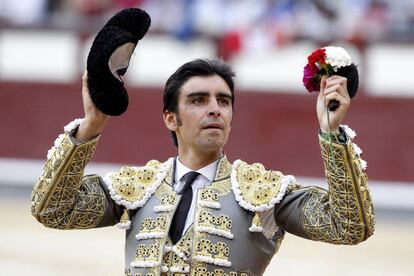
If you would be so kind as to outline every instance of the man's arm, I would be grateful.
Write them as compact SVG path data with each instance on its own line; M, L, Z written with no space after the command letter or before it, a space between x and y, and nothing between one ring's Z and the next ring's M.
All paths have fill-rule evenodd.
M119 221L121 210L110 198L108 192L99 176L93 175L83 177L84 168L92 156L99 139L99 135L106 123L108 116L101 113L92 103L87 88L87 76L85 71L83 78L83 86L82 91L85 114L85 119L77 120L65 129L65 133L59 136L54 146L48 154L48 159L43 172L35 186L32 193L32 204L31 211L38 221L48 227L63 229L100 227L114 224Z
M367 239L374 231L374 216L371 198L368 188L367 177L364 171L363 161L355 149L349 136L346 143L331 142L320 136L320 143L327 181L329 186L328 191L318 187L303 187L297 184L290 185L284 199L275 207L275 218L278 226L291 233L308 239L337 244L357 244Z
M328 78L324 76L321 81L321 90L318 97L317 110L321 132L319 138L325 170L325 174L329 187L329 191L316 187L302 187L298 185L290 185L284 199L275 207L275 218L278 225L287 231L305 238L337 244L356 244L367 239L374 232L374 219L372 203L368 188L364 165L364 161L360 157L359 148L352 143L353 135L345 135L344 131L340 134L339 125L345 116L350 104L350 99L346 88L347 80L339 75ZM326 107L331 100L337 100L340 104L339 108L333 112L328 111Z
M76 140L81 141L85 141L97 136L102 132L109 118L109 116L101 112L93 103L89 93L87 82L87 72L85 69L82 79L82 96L85 116L78 129L75 135Z

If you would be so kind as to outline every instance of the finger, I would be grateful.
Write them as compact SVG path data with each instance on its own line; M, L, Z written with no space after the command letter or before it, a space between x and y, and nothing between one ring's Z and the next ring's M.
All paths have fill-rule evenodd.
M82 83L84 86L87 82L88 77L87 70L85 69L82 76Z
M85 114L89 114L91 109L92 111L95 107L90 96L88 86L88 76L87 71L85 68L82 78L82 95L85 113Z
M339 77L341 78L330 78L326 80L326 85L325 90L332 91L333 87L339 92L345 96L348 94L347 86L347 82L346 78L345 78Z
M327 79L328 82L333 81L341 81L341 80L345 81L348 79L342 76L336 75L331 75L331 76L327 78Z
M89 104L89 102L91 102L89 94L88 83L88 76L86 68L85 70L82 77L82 96L84 100L84 103Z
M338 93L339 93L344 96L346 95L345 92L346 92L343 86L339 84L334 84L336 85L327 86L325 89L324 94L327 95L331 93L337 92Z
M332 100L334 99L340 102L344 102L345 100L349 99L349 94L348 94L346 89L344 86L346 83L344 78L335 78L331 79L328 79L326 88L324 92L326 105L327 104Z
M346 87L347 83L347 79L345 78L339 77L341 78L333 78L331 77L326 80L326 87L328 87L336 85L340 85L344 87Z
M324 96L325 89L326 85L327 76L325 75L323 75L320 82L320 91L318 97L318 101L323 101L325 97Z
M329 90L326 92L331 92L335 90L344 96L348 96L347 85L347 79L343 77L334 75L335 76L332 76L326 80L326 90ZM328 88L333 88L331 87L335 87L335 89L330 89Z
M320 83L320 92L323 92L325 90L326 84L328 77L325 75L324 74L321 78Z
M326 95L325 96L325 104L327 105L333 100L334 100L338 101L341 105L344 104L348 104L349 100L349 97L347 98L342 95L341 94L337 92L332 92L334 93L330 93Z

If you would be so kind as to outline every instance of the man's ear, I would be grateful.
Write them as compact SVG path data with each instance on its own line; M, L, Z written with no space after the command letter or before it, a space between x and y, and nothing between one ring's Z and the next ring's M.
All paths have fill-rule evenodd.
M163 116L164 122L167 128L171 131L176 131L176 130L178 126L177 114L173 112L167 110L163 112Z

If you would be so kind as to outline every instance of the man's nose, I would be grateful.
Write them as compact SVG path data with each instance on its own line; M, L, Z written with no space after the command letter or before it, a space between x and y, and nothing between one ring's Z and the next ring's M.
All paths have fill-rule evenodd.
M209 115L212 116L220 116L220 109L217 101L215 100L214 100L210 102L209 107Z

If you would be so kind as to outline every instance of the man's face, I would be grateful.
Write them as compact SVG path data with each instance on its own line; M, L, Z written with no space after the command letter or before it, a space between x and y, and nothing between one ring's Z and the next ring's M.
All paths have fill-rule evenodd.
M192 150L198 152L202 152L221 151L223 146L226 144L230 132L233 113L232 104L232 96L231 91L226 82L218 75L211 76L198 76L192 77L186 81L179 91L178 104L178 114L171 113L173 124L167 125L169 129L176 132L178 142L179 150Z

